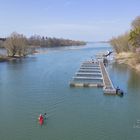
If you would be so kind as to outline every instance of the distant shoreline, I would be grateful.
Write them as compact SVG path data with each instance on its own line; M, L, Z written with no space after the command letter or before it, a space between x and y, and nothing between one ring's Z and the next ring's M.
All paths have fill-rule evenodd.
M91 42L93 41L89 42L91 41L87 42L88 43L109 43L109 41L95 41Z
M23 58L23 56L19 57L21 56L17 56L11 57L13 56L8 56L5 54L0 54L0 62L6 62L18 59ZM34 50L31 54L31 55L38 54L45 54L48 52L46 51ZM46 48L44 49L49 48L47 49L51 48L54 48L65 47L65 46L54 46L52 47L36 47L39 48L43 48L41 49ZM76 47L81 46L86 46L84 45L79 45ZM66 47L70 47L71 46L67 46ZM2 48L0 49L4 49L6 48Z

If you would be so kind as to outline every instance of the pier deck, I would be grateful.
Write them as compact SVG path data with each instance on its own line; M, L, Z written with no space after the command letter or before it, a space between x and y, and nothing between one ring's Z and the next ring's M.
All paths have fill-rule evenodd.
M116 96L116 90L113 85L108 73L102 61L98 62L100 63L100 66L103 78L103 82L104 86L103 89L104 94L115 94Z
M80 68L75 74L75 75L70 83L70 86L73 87L103 87L103 79L99 63L94 63L91 61L86 61L82 63Z
M80 68L75 74L71 82L70 81L70 86L73 87L103 87L103 93L105 94L112 95L116 95L116 90L113 85L108 73L104 65L103 61L99 60L98 61L93 63L92 61L86 61L82 63Z

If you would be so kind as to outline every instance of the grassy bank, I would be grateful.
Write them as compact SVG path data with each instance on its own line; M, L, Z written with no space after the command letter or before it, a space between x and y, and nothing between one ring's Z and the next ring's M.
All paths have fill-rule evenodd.
M138 54L130 52L121 52L123 53L116 54L116 61L121 64L122 62L122 64L126 64L130 66L132 68L138 71L139 73L140 71L140 56Z

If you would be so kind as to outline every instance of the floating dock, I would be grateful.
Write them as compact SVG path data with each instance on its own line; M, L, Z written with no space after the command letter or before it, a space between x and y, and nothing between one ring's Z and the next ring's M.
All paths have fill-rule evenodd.
M105 86L103 84L103 79L100 67L99 62L93 63L90 61L87 61L83 62L79 70L77 71L79 72L76 72L71 82L70 81L70 86L73 87L101 87Z
M106 69L102 60L97 59L97 61L96 62L90 61L86 61L82 63L80 69L77 71L72 79L71 83L70 81L70 86L73 87L102 87L103 89L103 93L109 95L116 95L116 90L113 85L108 73ZM99 56L97 57L99 58Z
M103 90L104 94L107 94L116 95L116 90L113 85L108 73L102 61L99 62L100 65L102 74L104 87L103 86Z

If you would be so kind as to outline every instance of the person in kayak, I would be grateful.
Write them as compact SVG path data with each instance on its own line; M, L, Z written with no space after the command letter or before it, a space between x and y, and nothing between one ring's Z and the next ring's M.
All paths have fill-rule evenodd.
M44 118L42 114L41 113L38 119L41 126L42 125L44 121Z

